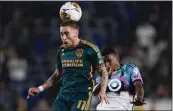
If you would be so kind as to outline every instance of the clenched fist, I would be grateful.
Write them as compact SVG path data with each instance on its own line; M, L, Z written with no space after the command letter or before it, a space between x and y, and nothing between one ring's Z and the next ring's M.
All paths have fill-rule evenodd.
M40 89L38 88L30 88L28 92L29 96L35 96L39 94L40 93Z

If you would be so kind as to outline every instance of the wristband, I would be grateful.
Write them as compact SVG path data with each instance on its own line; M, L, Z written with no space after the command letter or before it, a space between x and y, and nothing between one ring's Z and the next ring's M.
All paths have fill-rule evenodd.
M43 86L39 86L38 88L40 91L40 92L44 91L44 90Z

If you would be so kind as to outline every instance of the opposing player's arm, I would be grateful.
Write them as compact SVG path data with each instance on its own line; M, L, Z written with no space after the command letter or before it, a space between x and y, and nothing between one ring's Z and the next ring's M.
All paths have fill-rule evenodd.
M133 84L134 82L136 96L140 99L143 100L144 92L143 86L143 82L139 69L137 67L133 67L131 76L132 80Z
M143 100L144 92L143 86L141 82L140 81L136 81L134 82L135 90L136 94L139 99Z

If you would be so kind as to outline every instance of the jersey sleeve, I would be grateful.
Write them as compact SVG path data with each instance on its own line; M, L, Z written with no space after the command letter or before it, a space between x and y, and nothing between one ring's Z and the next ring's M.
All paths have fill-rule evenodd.
M90 57L92 64L95 69L97 69L104 64L103 58L100 51L98 47L97 46L93 48L90 50Z
M143 85L143 81L139 70L138 67L133 67L132 69L131 76L132 82L139 81L141 81Z
M60 70L62 69L61 59L60 55L61 57L61 49L58 49L57 53L56 64L56 68Z

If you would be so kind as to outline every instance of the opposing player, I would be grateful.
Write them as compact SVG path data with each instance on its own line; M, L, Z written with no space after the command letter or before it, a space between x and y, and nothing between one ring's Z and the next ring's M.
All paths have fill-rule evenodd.
M53 86L53 84L57 82L57 78L61 77L61 83L62 85L53 106L52 110L57 111L74 111L87 110L89 109L92 93L92 91L94 84L92 77L95 70L98 70L102 76L101 77L101 89L98 97L102 101L106 101L104 102L108 103L106 93L107 84L108 80L108 74L105 66L100 52L97 46L87 41L79 39L79 26L77 22L71 21L65 21L61 23L60 28L60 33L63 44L58 50L57 57L57 67L55 73L43 84L37 88L30 88L29 91L29 96L33 96Z
M104 57L104 62L108 71L109 75L107 94L106 92L108 98L109 104L103 103L98 104L97 108L95 109L100 110L132 110L133 108L133 104L130 103L135 100L136 100L142 103L143 102L144 92L143 85L143 81L140 74L138 67L133 64L127 64L121 65L119 62L119 57L115 50L111 48L107 48L103 50L102 54ZM100 89L99 88L100 77L97 77L95 82L99 84L94 88L94 93L98 93L96 92Z

